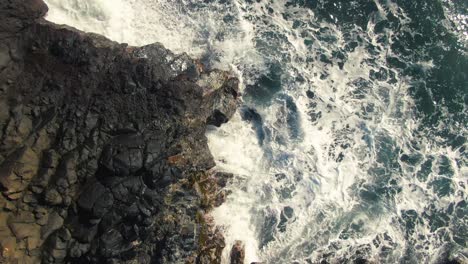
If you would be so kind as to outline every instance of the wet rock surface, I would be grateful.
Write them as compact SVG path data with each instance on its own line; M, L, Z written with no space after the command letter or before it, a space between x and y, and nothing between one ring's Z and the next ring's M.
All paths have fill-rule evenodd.
M245 254L245 246L242 241L236 241L231 250L230 255L230 264L244 264Z
M221 190L229 175L211 172L214 162L207 145L205 130L207 125L220 125L228 120L236 110L238 81L226 73L217 71L203 72L201 67L186 55L176 55L157 44L140 47L131 47L113 42L103 37L47 22L43 19L48 7L40 0L5 0L0 3L0 124L2 128L0 132L0 262L17 263L219 263L224 241L221 232L209 215L209 209L222 203L226 194Z

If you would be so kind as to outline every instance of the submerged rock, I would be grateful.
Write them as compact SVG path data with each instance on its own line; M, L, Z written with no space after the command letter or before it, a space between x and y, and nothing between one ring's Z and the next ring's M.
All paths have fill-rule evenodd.
M214 165L205 136L206 125L219 126L229 120L237 107L238 81L225 72L219 71L204 72L198 63L184 54L176 55L158 43L141 47L131 47L111 41L99 35L82 32L67 26L56 25L43 19L48 7L40 0L7 1L0 2L0 37L2 41L0 48L0 164L0 260L12 263L218 263L225 244L221 232L209 216L209 209L223 201L224 194L220 191L225 180L209 171Z

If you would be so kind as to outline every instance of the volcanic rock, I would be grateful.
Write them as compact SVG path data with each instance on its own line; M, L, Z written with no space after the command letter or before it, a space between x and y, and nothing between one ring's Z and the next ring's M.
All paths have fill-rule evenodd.
M175 54L157 43L141 47L133 47L111 41L99 35L83 32L67 26L54 24L43 19L48 9L42 0L6 0L0 2L0 140L0 260L11 263L220 263L225 241L220 230L209 215L210 209L223 202L224 193L220 190L228 178L218 177L211 169L215 165L207 144L205 133L207 125L219 126L228 121L235 111L238 103L238 80L225 71L202 71L199 63L185 54Z
M244 264L245 254L245 246L242 241L236 241L231 250L230 257L230 264Z

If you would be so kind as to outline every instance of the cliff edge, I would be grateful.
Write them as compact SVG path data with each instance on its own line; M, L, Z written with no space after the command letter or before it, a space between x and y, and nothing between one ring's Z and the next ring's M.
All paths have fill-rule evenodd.
M13 263L219 263L224 239L209 215L209 210L224 199L222 186L228 176L211 170L215 165L208 148L205 132L207 125L220 125L228 120L235 112L238 94L238 81L225 72L217 71L206 72L201 65L184 54L176 55L159 44L137 47L117 43L95 34L85 33L70 27L53 24L43 19L48 7L40 0L5 0L0 2L0 175L0 262Z

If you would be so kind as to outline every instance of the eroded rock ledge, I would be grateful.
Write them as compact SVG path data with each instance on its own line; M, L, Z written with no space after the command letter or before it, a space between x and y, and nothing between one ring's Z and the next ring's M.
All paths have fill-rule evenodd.
M113 42L99 35L84 33L70 27L56 25L43 19L48 7L40 0L1 0L0 5L0 170L0 262L19 263L218 263L224 244L223 236L216 228L208 213L211 207L223 200L222 184L228 176L210 171L214 162L207 145L205 130L208 124L219 126L231 117L236 108L238 81L222 71L203 72L203 67L185 55L175 55L158 44L141 47L133 47Z

